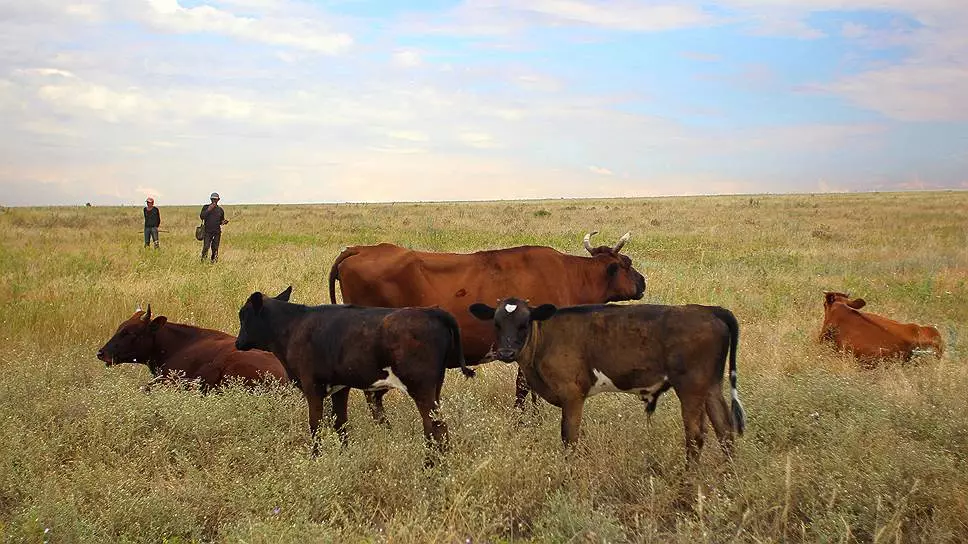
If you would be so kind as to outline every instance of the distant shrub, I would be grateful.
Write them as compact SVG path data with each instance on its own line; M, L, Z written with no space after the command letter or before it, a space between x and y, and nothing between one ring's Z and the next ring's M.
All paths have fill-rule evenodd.
M536 217L543 217L550 216L551 214L552 213L544 209L542 209L537 211L532 214Z
M825 224L820 224L811 232L811 236L818 239L828 240L834 237L829 226Z

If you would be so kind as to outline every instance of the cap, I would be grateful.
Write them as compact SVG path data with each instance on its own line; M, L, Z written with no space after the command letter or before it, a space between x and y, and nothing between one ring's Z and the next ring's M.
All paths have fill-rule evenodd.
M152 197L148 197L146 200L147 203L154 203L154 199Z
M214 192L210 195L210 199L219 199L220 197L218 193Z

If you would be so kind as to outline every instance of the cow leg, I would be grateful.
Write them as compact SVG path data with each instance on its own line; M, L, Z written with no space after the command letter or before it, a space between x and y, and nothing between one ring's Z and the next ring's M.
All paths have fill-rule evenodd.
M516 386L514 407L519 410L524 410L525 406L525 402L528 394L531 390L523 373L519 365L515 382ZM537 405L536 398L534 402L535 407Z
M685 435L686 462L689 469L698 462L703 444L706 395L702 394L679 394Z
M439 405L439 399L435 397L432 390L414 392L411 396L415 402L419 413L422 419L424 435L427 442L442 450L445 448L448 438L448 429L446 423L436 417L436 411Z
M711 387L706 402L706 411L724 453L728 458L732 458L733 444L733 432L729 409L728 405L722 395L721 386L717 384Z
M348 419L348 402L350 387L345 387L331 395L334 415L334 428L338 435L343 447L347 445L347 430L346 426Z
M386 417L383 402L383 397L389 390L380 390L378 391L366 391L365 394L366 400L372 416L375 422L380 425L389 427L389 423Z
M436 411L439 406L439 395L435 395L433 389L428 388L409 393L413 399L421 416L426 444L439 453L446 451L448 440L448 429L445 422L436 418ZM425 460L425 467L429 468L434 465L434 458L429 451Z
M309 421L310 433L312 444L312 456L315 457L318 455L318 430L319 422L323 416L323 396L314 393L305 395L307 400L309 411Z
M580 431L584 401L584 398L580 397L573 399L565 400L562 404L561 439L566 447L574 445L578 440Z

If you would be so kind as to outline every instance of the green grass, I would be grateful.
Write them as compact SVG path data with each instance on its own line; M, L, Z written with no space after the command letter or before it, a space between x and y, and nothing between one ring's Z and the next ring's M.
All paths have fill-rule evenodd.
M139 208L0 208L0 541L51 542L466 542L666 542L899 541L956 542L968 540L968 357L968 192L936 193L729 197L426 204L295 206L228 206L221 261L214 266L197 262L200 245L192 236L198 207L162 208L161 251L143 250ZM390 430L373 425L359 391L351 395L349 445L342 452L334 435L326 433L319 458L309 458L306 404L292 388L267 389L254 394L236 388L211 396L168 388L139 393L149 376L144 367L105 368L93 354L139 304L174 321L238 332L237 310L252 291L278 292L292 283L297 303L328 301L325 277L343 246L388 241L420 249L459 252L537 243L580 255L583 234L600 229L601 243L612 243L628 229L634 234L625 251L648 278L647 302L722 304L740 319L739 389L750 419L733 463L726 463L710 434L698 474L685 480L680 407L673 393L663 397L650 427L640 400L626 395L596 395L586 407L581 448L568 458L558 442L559 410L545 403L521 420L512 407L514 366L486 364L474 380L448 375L442 412L450 427L451 450L439 466L425 471L418 415L412 402L398 391L387 396ZM919 356L909 365L888 362L871 371L817 343L824 289L844 290L867 299L869 311L939 327L950 348L943 360Z

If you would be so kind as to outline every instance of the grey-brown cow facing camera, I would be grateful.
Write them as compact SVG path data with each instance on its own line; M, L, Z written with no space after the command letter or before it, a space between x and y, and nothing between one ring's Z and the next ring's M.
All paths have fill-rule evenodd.
M493 322L497 339L495 351L499 360L506 362L516 361L532 388L544 399L562 409L561 436L566 445L578 441L584 403L589 396L604 392L623 392L639 395L651 413L660 394L673 388L680 399L685 436L687 464L692 465L698 461L703 443L707 416L727 457L732 454L734 432L741 435L745 427L745 413L738 396L736 357L739 329L735 316L725 308L695 305L675 306L653 305L585 305L561 308L546 304L532 308L526 300L512 297L499 301L496 308L478 302L470 306L469 311L480 320ZM723 397L721 383L728 358L732 405L728 406Z

